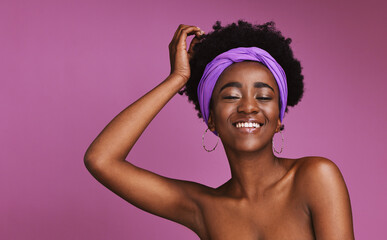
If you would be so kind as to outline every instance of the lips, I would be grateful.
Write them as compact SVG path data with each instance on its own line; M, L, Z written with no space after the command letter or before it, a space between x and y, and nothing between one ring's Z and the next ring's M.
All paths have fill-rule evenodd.
M260 123L258 120L254 119L240 119L236 121L232 124L238 129L243 130L243 129L250 130L254 130L259 129L262 125L263 127L263 123Z
M259 123L253 122L239 122L235 124L235 127L240 128L259 128L261 125Z

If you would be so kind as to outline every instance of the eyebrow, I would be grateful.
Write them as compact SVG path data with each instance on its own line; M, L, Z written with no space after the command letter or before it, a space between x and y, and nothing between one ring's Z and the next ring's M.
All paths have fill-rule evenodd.
M275 92L273 88L269 85L265 83L261 82L255 82L254 85L255 88L269 88L274 92Z
M220 92L224 89L230 87L242 88L242 84L238 82L230 82L222 86L220 90L218 91ZM269 85L265 83L261 82L255 82L254 85L255 88L268 88L272 90L274 92L275 92L273 88Z
M238 82L230 82L222 86L219 92L220 92L224 89L230 87L242 88L242 84Z

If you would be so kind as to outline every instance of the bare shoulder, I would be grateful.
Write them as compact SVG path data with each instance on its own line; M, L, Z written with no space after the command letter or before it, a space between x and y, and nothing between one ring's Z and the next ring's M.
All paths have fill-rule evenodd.
M331 193L336 193L346 191L346 186L342 175L339 169L336 164L332 161L326 158L312 156L314 157L305 157L300 159L298 165L297 172L295 178L295 183L297 188L301 189L301 193L305 195L305 197L308 201L312 201L314 198L318 198L319 195L325 195Z
M319 239L354 239L353 232L352 213L349 195L344 179L339 169L335 163L328 159L320 157L308 157L299 159L295 179L295 183L297 194L304 203L306 208L312 218L313 226L315 230L316 237Z
M302 185L309 184L317 184L331 181L336 180L341 180L342 176L340 171L336 164L332 161L326 158L313 156L314 157L306 157L298 159L296 165L296 181L302 183Z

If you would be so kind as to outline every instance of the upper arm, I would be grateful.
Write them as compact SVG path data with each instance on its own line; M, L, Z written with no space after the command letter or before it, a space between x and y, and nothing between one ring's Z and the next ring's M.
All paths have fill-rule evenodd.
M354 239L353 230L352 214L349 196L347 188L341 173L337 166L334 163L327 159L321 158L314 158L307 161L303 170L302 184L304 189L305 199L306 203L311 215L316 238L317 239L341 240L346 239Z
M196 199L203 186L195 183L167 178L137 167L126 161L116 161L98 163L85 160L86 166L92 175L100 182L112 191L133 205L141 209L156 215L166 218L184 225L195 231L197 227L198 214L200 213Z

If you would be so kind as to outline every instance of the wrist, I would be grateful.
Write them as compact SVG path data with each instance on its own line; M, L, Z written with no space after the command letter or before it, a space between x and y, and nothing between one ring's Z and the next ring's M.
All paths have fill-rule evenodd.
M187 82L189 78L189 77L181 75L182 74L176 73L171 73L167 78L166 80L174 82L178 87L179 85L179 89L183 88Z

